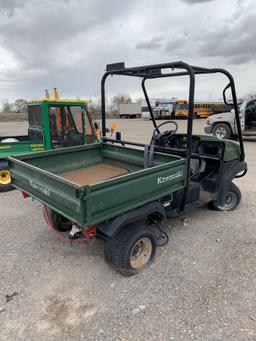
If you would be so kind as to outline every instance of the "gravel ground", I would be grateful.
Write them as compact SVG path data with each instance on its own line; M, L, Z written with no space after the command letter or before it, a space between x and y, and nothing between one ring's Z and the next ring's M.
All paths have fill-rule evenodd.
M238 209L229 213L210 211L205 207L195 210L184 216L184 220L177 219L169 220L164 226L170 237L169 245L158 249L155 262L141 274L130 278L123 277L111 269L103 260L104 243L100 241L95 241L85 245L71 246L56 239L48 229L42 217L42 206L34 201L22 199L18 190L0 195L1 233L0 254L1 283L0 292L0 340L180 340L256 340L256 233L255 229L256 207L256 173L255 142L248 140L245 144L249 173L237 182L244 197ZM147 142L152 132L151 123L138 120L118 120L119 129L123 132L123 137ZM0 135L12 132L10 123L1 123ZM205 120L195 121L195 130L201 133ZM18 122L15 128L20 133L25 126ZM179 121L180 127L184 127L186 121Z

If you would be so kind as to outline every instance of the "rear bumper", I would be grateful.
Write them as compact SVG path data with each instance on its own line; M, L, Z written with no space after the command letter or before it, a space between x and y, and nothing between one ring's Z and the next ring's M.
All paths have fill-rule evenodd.
M212 132L212 125L205 125L204 128L204 132L207 134L211 134Z

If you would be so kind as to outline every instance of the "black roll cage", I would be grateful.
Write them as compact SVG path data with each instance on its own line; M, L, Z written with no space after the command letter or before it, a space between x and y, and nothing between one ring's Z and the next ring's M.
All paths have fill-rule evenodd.
M227 70L220 68L208 68L193 66L181 61L174 62L126 68L124 62L119 63L109 64L106 67L106 71L103 76L101 82L101 98L102 120L102 128L103 140L107 141L118 142L123 144L128 144L142 146L142 144L136 143L132 143L125 141L117 141L106 138L106 107L105 103L106 99L105 92L105 83L108 76L118 75L121 76L137 77L142 78L141 85L153 124L157 130L157 125L154 117L153 112L145 85L146 80L160 78L185 76L189 76L189 90L188 113L187 136L187 147L186 151L187 167L187 178L188 180L187 187L184 194L184 200L185 198L189 183L190 160L192 155L192 142L193 120L194 95L195 89L195 75L200 74L213 74L220 73L226 76L229 82L223 91L223 99L225 104L234 108L236 122L237 126L238 138L240 146L240 161L244 161L245 156L241 128L237 98L233 76ZM232 103L228 103L226 97L226 91L231 87ZM172 69L172 71L164 73L161 71L165 69ZM175 69L180 71L175 71Z

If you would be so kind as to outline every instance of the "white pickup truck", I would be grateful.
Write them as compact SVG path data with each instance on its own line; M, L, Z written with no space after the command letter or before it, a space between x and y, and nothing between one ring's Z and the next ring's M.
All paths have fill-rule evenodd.
M229 112L212 115L208 117L204 130L206 134L212 134L216 136L221 139L229 139L237 135L237 127L235 121L235 117L234 108ZM256 99L251 100L246 100L241 103L239 107L240 118L242 134L245 136L256 136Z

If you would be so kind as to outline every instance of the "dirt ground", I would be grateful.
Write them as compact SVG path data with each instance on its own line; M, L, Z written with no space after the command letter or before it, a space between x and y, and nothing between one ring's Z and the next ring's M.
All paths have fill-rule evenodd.
M42 215L42 207L38 202L23 199L18 191L0 194L0 256L0 340L164 340L190 340L217 341L256 340L256 172L255 141L245 141L245 148L249 170L246 176L236 181L243 194L242 202L237 210L229 213L210 211L205 207L192 211L181 219L168 220L164 227L170 238L168 245L158 249L154 263L142 273L130 278L126 278L113 271L104 261L103 255L104 245L103 241L95 241L89 244L72 246L56 239L48 229ZM152 130L151 122L139 120L118 120L118 129L122 131L123 138L145 142L149 140ZM22 134L26 127L25 123L0 123L0 136L14 133ZM205 120L196 120L195 125L195 132L202 133ZM186 121L178 121L182 131L185 126Z

